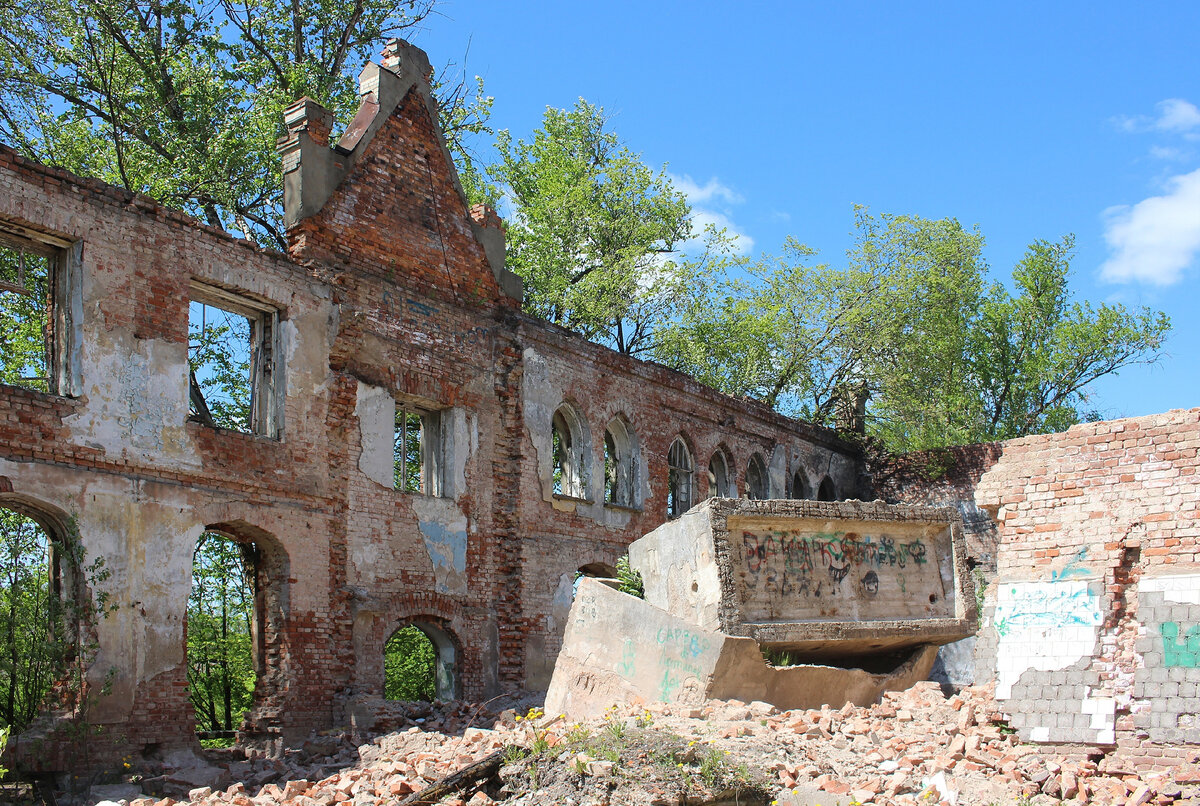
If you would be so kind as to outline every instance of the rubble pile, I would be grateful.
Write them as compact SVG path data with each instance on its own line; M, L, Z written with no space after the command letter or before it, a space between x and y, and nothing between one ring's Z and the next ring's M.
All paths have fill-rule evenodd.
M875 706L781 712L764 702L710 701L698 706L664 705L615 707L601 719L581 724L535 710L486 713L487 727L478 727L481 712L461 703L440 706L408 728L354 747L344 735L322 736L275 759L252 756L220 764L221 780L188 790L186 796L126 799L127 806L174 806L184 800L197 806L370 806L397 803L460 770L487 759L495 760L495 772L439 799L448 806L571 803L588 806L683 803L874 804L919 805L944 804L1200 804L1200 769L1188 764L1169 773L1142 776L1109 768L1099 752L1076 747L1065 753L1022 743L1006 724L987 687L969 687L947 698L935 683L922 683L904 692L889 693ZM719 766L721 775L706 777L706 758ZM745 789L729 788L735 778ZM143 792L156 780L144 779Z

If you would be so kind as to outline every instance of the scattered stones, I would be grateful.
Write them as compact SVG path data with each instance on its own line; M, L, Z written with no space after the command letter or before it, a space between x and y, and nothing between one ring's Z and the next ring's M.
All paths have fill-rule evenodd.
M461 703L422 705L395 720L400 730L357 742L342 733L317 736L275 758L257 752L223 751L225 763L165 772L159 779L143 779L142 792L151 793L150 780L197 781L184 792L194 806L373 806L396 803L509 746L547 748L538 761L540 780L530 780L530 761L505 757L498 778L475 784L440 801L453 806L536 806L563 803L631 806L683 802L662 774L663 758L672 758L697 785L706 759L747 771L748 778L772 782L772 798L780 804L859 803L868 806L931 806L939 803L1126 804L1200 803L1200 767L1184 763L1171 774L1143 775L1087 753L1057 755L1053 749L1021 744L1004 723L988 687L969 687L948 698L935 683L923 683L903 692L888 693L874 706L782 712L762 702L712 701L697 705L618 706L592 722L572 726L557 716L525 718L529 703L497 713ZM625 749L619 759L581 752L568 740L573 731L599 736L656 736L659 743ZM121 806L176 806L173 801L136 798L131 789Z

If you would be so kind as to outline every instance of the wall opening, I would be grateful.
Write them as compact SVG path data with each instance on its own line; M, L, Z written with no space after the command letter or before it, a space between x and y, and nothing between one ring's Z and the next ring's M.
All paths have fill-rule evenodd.
M708 497L735 497L726 458L723 450L719 448L711 457L708 467Z
M278 311L267 304L193 280L189 294L189 402L191 419L212 426L273 437L277 435L279 400L278 390L279 322Z
M637 462L635 441L629 429L622 419L616 418L607 426L604 437L604 501L614 505L630 507L636 506L635 498Z
M806 476L802 470L798 469L793 475L791 485L790 498L797 500L807 499L811 498L812 492Z
M580 418L570 404L564 404L555 411L552 420L552 488L554 494L582 500L586 494L586 433Z
M77 394L79 384L78 357L73 354L81 303L78 263L79 248L69 242L0 221L0 382L59 395Z
M430 411L398 406L395 413L393 446L394 490L437 496L443 495L443 456L442 419L439 412Z
M263 665L261 609L258 591L261 551L253 541L243 541L218 531L206 531L200 537L193 557L191 590L188 601L186 632L188 694L195 714L197 732L203 741L219 746L230 745L252 703Z
M678 517L691 508L693 499L693 484L694 468L691 453L682 437L677 437L670 446L667 457L668 475L667 517L672 518Z
M820 483L817 494L817 500L822 501L833 501L837 500L834 485L830 477L825 476Z
M752 500L766 500L769 496L769 481L765 461L760 453L754 453L751 457L747 467L745 483L746 497Z
M61 542L48 527L24 512L0 506L0 659L0 727L10 727L14 734L24 729L36 717L53 685L60 677L68 654L61 571Z
M453 700L457 695L456 645L451 635L437 624L426 621L412 621L394 631L384 644L384 697L389 700L412 701Z

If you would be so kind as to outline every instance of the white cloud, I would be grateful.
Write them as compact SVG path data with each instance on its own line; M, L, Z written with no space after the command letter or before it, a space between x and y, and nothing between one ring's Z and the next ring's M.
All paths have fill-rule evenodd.
M1184 132L1200 127L1200 109L1188 101L1177 98L1161 101L1156 107L1160 114L1153 124L1155 128L1163 131Z
M705 230L711 225L724 230L732 240L735 253L745 255L754 250L755 240L734 222L732 207L746 201L742 195L713 176L703 186L687 175L678 176L671 174L670 178L675 188L684 194L692 208L693 236L683 247L684 251L697 251L703 246Z
M710 224L719 229L724 229L726 233L733 241L733 251L739 255L745 255L754 250L755 240L734 223L731 218L723 213L716 211L693 208L692 220L693 224L693 235L685 247L685 251L702 246L704 239L704 232Z
M723 201L728 204L741 204L745 199L735 191L722 183L715 177L711 178L702 186L696 183L689 175L678 176L671 174L670 178L676 189L685 194L689 203L693 206L703 205L713 201Z
M1159 285L1169 285L1179 281L1183 272L1200 257L1200 169L1168 179L1166 194L1147 198L1131 206L1125 205L1105 210L1105 238L1112 254L1101 267L1101 278L1114 282L1143 282Z
M1178 148L1166 146L1155 146L1150 147L1149 154L1151 158L1167 161L1180 161L1188 159L1190 155L1186 152Z
M1116 126L1130 132L1142 132L1157 131L1184 135L1188 139L1195 139L1200 131L1200 108L1188 101L1180 98L1169 98L1156 104L1156 115L1152 117L1147 115L1121 116L1115 119Z

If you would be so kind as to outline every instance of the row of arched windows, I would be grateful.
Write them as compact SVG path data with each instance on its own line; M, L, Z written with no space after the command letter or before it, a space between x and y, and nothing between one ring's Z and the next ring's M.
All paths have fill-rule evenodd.
M588 447L591 443L584 420L570 403L564 403L555 412L552 419L552 482L554 495L580 499L587 499L588 477ZM635 507L639 465L638 443L627 421L619 416L609 423L604 433L604 469L603 500L606 504ZM692 453L681 435L670 444L668 455L667 516L673 518L681 515L697 502L696 468ZM708 496L737 497L735 474L726 450L719 447L708 462ZM756 452L750 457L745 476L745 497L757 500L771 498L770 481L766 461L761 453ZM793 474L787 498L835 501L836 494L832 480L827 475L814 487L801 469Z

